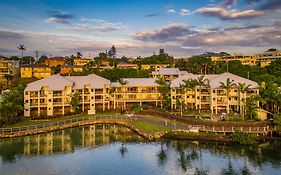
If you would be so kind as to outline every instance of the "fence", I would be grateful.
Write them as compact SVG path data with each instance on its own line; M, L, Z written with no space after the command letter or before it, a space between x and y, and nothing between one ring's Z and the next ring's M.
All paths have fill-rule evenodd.
M0 134L10 134L14 133L27 131L40 129L44 129L49 127L58 126L62 126L66 124L74 124L79 122L90 121L96 121L100 119L126 119L124 120L131 119L131 117L129 116L91 116L87 117L76 118L65 120L53 122L46 123L42 124L25 126L21 127L4 128L0 128Z

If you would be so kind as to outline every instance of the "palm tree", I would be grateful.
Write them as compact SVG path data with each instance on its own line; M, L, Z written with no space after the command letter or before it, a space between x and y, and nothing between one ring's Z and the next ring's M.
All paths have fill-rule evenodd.
M249 115L250 113L250 117L251 121L253 119L253 115L255 114L257 109L259 108L257 104L258 97L259 99L260 97L258 95L254 96L256 95L252 95L246 102L246 110Z
M155 81L155 82L160 85L160 87L159 91L161 94L161 109L163 106L163 101L164 103L164 108L168 107L169 105L170 107L170 101L169 97L170 89L170 83L167 83L163 77L159 78Z
M180 84L180 85L176 90L179 94L180 92L180 97L181 98L177 99L180 105L181 113L181 118L183 115L183 107L184 101L185 95L184 97L185 93L186 90L184 85Z
M80 94L77 92L76 92L72 95L70 103L71 109L75 114L79 112L80 108L79 106L80 104Z
M80 52L76 52L77 58L81 58L82 57L82 53Z
M125 99L126 101L126 95L125 97L126 89L124 87L127 83L128 85L128 81L127 81L122 78L119 80L120 85L121 84L123 91L122 99L124 103L124 108L122 109L126 109L126 104Z
M116 98L116 87L111 87L109 90L109 92L110 96L114 95L114 107L113 107L115 110L116 106L115 102Z
M7 86L9 89L9 87L14 76L11 74L5 74L4 77L7 81Z
M219 87L226 89L227 93L227 113L229 113L229 98L231 89L236 85L234 82L234 80L230 80L230 78L227 78L227 80L224 84L224 82L218 82L222 85Z
M23 63L23 53L26 49L27 48L23 45L19 45L17 48L19 49L17 50L21 50L21 57Z
M200 76L196 79L197 83L197 84L199 87L199 114L201 111L201 94L202 88L208 86L208 83L209 85L207 78L206 80L203 74L202 76Z
M246 83L239 83L239 91L240 107L240 114L242 113L243 119L243 121L245 116L245 112L246 96L246 92L248 92L251 85L246 85Z
M198 84L198 82L197 81L192 79L187 79L189 80L182 80L186 89L187 90L191 90L192 92L193 95L194 93L194 89ZM185 103L187 104L186 98L186 94L185 95ZM186 90L185 92L186 93Z

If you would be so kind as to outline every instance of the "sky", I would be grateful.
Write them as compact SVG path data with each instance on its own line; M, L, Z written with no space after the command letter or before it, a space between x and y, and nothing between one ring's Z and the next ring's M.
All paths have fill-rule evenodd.
M7 56L15 55L20 57L21 53L17 48L20 44L24 44L27 49L24 54L34 56L37 50L39 55L56 56L66 56L80 52L86 57L93 57L109 49L113 45L117 48L117 57L125 56L129 57L148 56L158 52L162 47L169 54L177 58L186 57L207 52L221 52L250 54L263 52L270 48L281 49L281 0L117 0L22 0L0 0L0 55Z

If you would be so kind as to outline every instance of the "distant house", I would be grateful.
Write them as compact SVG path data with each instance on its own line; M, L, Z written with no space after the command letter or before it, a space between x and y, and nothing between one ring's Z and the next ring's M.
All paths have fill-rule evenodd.
M23 78L29 78L34 77L39 79L47 77L51 75L52 73L51 67L48 66L43 64L31 64L26 65L21 65L20 70L20 77Z
M85 65L90 62L94 60L90 58L75 58L73 62L74 65L81 66Z
M13 74L12 68L12 64L8 61L6 60L0 60L0 78L2 78L7 74Z
M166 68L169 67L169 64L145 64L141 65L141 67L142 70L147 70L158 71L162 68Z
M182 76L188 73L187 71L181 71L177 68L160 68L159 71L152 71L152 77L155 78L163 78L167 81L170 81L174 79Z
M63 75L68 75L73 72L83 72L83 66L73 65L63 65L61 66L60 67L60 74Z
M66 59L62 57L50 57L52 58L47 58L45 61L45 65L47 65L51 67L55 67L63 65L67 64L66 63Z
M118 65L117 63L117 68L124 69L129 69L129 68L133 69L137 69L140 67L136 64L124 63L119 63Z

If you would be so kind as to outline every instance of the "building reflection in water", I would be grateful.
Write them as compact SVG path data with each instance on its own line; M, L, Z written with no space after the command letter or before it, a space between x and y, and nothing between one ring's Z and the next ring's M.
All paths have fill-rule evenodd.
M91 126L88 126L58 131L39 135L23 137L22 138L4 139L0 140L0 153L6 152L7 154L11 153L12 154L28 156L37 155L48 155L62 153L73 152L76 148L83 147L96 147L111 143L112 142L134 142L143 140L141 137L135 134L129 129L125 127L121 127L114 125L95 125ZM16 151L8 149L12 147L15 149L16 146Z

